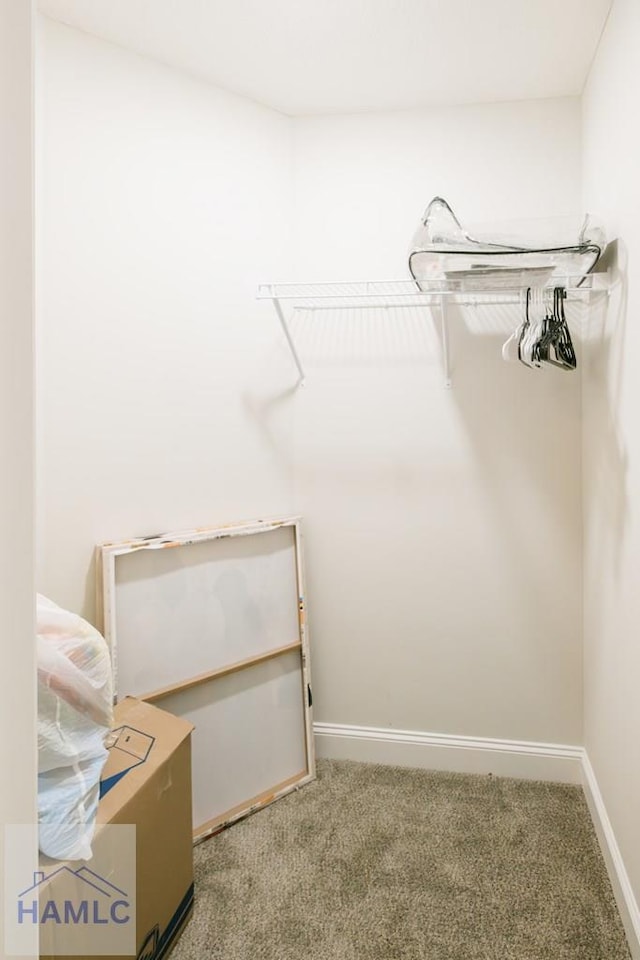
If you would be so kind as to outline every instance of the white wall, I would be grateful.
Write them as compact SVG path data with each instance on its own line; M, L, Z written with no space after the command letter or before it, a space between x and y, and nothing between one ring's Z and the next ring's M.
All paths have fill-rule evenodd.
M510 368L501 358L501 345L520 319L517 307L452 313L452 390L446 392L438 362L438 340L430 320L414 311L324 313L299 317L296 328L309 375L296 399L296 505L305 518L317 720L532 741L578 743L582 742L580 374ZM407 276L406 255L411 235L429 199L442 194L465 221L576 214L581 208L580 101L569 99L300 120L296 122L296 279L379 279Z
M508 368L499 348L520 316L510 309L453 316L453 390L443 389L433 326L416 313L304 316L296 326L309 374L306 388L294 391L295 371L270 306L253 304L255 284L262 279L406 276L406 246L427 200L441 192L469 220L580 212L580 109L575 99L294 121L51 21L43 21L42 226L40 589L64 604L93 615L93 545L101 540L298 509L305 515L316 719L503 738L574 743L581 742L580 376Z
M585 653L585 742L636 898L640 903L640 750L638 734L640 727L640 647L638 643L640 539L640 439L638 431L640 344L640 243L638 237L638 212L640 208L640 133L633 112L633 98L640 86L640 6L633 0L616 0L584 94L584 181L586 205L602 216L617 247L611 259L616 285L606 313L594 319L585 358L584 393Z
M0 322L2 345L0 352L0 447L3 453L0 480L0 627L3 660L0 674L0 767L3 782L0 791L0 861L3 864L4 823L35 823L36 760L33 565L33 217L32 194L32 4L23 0L1 0L0 5L0 233ZM4 891L0 874L0 901L4 904ZM31 876L31 866L25 863L25 876ZM0 957L4 957L3 942L0 936Z
M289 274L290 122L283 116L55 22L42 18L40 223L42 308L39 318L40 443L38 588L57 602L92 617L94 592L93 548L98 541L291 511L291 475L286 442L287 392L294 381L277 323L268 306L254 302L258 281Z

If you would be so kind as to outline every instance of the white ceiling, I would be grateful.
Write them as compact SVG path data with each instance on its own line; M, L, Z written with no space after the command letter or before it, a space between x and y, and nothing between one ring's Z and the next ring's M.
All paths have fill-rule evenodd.
M193 74L290 115L358 112L448 103L483 102L580 95L612 0L39 0L42 13Z

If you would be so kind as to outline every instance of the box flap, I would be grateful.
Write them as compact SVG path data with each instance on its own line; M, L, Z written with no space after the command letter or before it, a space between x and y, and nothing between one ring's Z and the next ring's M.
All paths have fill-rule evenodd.
M185 720L135 698L126 698L114 707L114 727L107 743L109 755L102 773L100 788L100 800L97 823L108 823L175 752L182 742L189 737L194 726Z

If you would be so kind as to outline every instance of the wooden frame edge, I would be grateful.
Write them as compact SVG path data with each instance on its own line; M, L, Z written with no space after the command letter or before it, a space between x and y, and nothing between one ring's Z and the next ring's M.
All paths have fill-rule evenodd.
M309 774L312 779L316 777L315 748L315 741L313 729L313 715L309 641L307 621L307 611L303 557L303 541L301 519L297 518L294 523L294 543L296 563L296 577L298 589L298 617L301 646L303 689L303 698L307 763Z
M235 807L195 828L193 832L193 841L195 845L213 836L227 827L249 815L269 805L284 796L300 788L316 778L306 770L301 772L279 783L272 788Z
M276 658L297 650L302 650L302 645L300 641L295 642L255 655L192 677L186 680L175 683L143 695L138 695L137 699L147 702L155 702L174 693L185 691L201 684L215 680Z
M299 522L299 515L288 517L236 522L218 526L195 528L179 531L171 531L147 537L135 538L119 541L109 541L99 545L102 551L114 555L122 555L135 552L141 549L163 549L237 536L244 536L273 531L285 526L293 526Z

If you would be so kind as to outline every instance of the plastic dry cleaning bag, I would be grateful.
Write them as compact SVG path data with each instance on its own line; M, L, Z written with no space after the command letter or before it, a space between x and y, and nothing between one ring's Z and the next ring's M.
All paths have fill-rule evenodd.
M79 616L61 608L39 594L37 600L38 734L38 812L40 849L45 855L58 859L89 859L98 804L100 776L108 754L104 743L112 725L112 671L107 643L99 632Z

